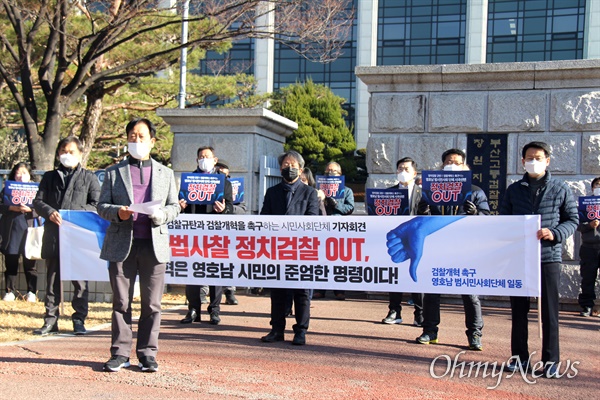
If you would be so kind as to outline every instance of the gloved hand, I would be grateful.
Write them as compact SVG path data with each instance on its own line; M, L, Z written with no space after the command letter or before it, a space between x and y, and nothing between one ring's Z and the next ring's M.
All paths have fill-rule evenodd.
M160 209L158 209L151 215L149 217L153 222L155 225L159 225L163 224L166 216L165 215L164 211L163 211Z
M428 205L425 201L421 201L420 203L419 201L417 212L418 215L428 215L430 214L430 210L429 203Z
M325 206L331 208L335 208L336 204L337 206L337 202L334 198L330 197L326 197L324 201Z
M466 215L473 215L477 214L477 208L474 203L468 200L466 200L463 205L463 209Z

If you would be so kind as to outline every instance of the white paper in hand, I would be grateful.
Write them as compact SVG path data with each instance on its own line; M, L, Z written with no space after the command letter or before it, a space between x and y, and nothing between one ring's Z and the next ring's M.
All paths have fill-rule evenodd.
M137 204L132 204L127 208L131 211L132 211L143 214L151 215L155 213L161 206L162 202L161 200L158 200L149 202Z

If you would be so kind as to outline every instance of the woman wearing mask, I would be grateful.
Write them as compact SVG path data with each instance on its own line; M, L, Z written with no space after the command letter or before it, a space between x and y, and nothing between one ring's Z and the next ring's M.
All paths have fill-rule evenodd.
M3 203L0 206L0 213L2 217L0 220L0 252L4 253L6 269L5 273L6 293L3 299L5 301L15 301L15 284L17 277L19 262L20 257L23 255L22 260L26 279L27 289L25 300L29 302L36 302L37 280L36 260L25 259L24 254L25 240L27 235L27 228L33 225L33 220L37 216L31 208L25 205L21 205L17 206ZM19 182L31 182L31 171L30 166L26 163L21 162L13 166L7 180ZM0 202L4 199L4 190L0 195Z

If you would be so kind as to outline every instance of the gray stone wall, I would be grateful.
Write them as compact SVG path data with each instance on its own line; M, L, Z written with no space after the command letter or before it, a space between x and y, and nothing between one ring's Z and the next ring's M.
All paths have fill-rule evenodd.
M228 164L232 176L245 178L246 203L249 212L257 213L260 206L258 202L260 184L259 180L262 155L277 156L282 153L285 140L297 127L296 123L265 109L161 109L156 112L169 124L174 135L171 157L172 167L178 179L183 172L193 172L197 167L197 149L202 146L213 146L217 157Z
M466 135L470 133L504 133L508 136L507 163L508 184L518 179L523 175L520 153L523 145L533 140L540 140L550 144L552 151L550 170L554 176L566 182L576 197L590 194L590 183L593 178L600 175L600 60L577 60L552 62L458 65L362 67L356 68L356 75L366 84L371 95L369 115L370 136L367 148L368 187L382 188L397 183L395 164L400 157L410 156L416 160L420 170L440 169L442 151L454 147L466 150ZM579 291L578 249L580 240L577 232L563 247L564 262L560 296L573 302Z

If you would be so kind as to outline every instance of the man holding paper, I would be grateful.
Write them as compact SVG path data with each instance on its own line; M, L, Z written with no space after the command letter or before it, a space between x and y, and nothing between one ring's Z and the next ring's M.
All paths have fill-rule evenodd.
M177 196L177 188L173 171L152 159L149 154L155 142L156 129L150 120L142 118L132 120L126 127L128 146L130 157L106 170L98 207L98 215L111 222L107 230L100 257L109 262L108 272L113 293L111 348L111 358L103 365L106 372L115 372L130 365L129 358L132 346L132 313L133 287L138 275L141 295L141 313L138 324L136 352L141 370L145 372L154 372L158 370L156 359L161 318L161 305L165 276L166 265L170 257L168 223L176 219L180 211ZM150 202L158 202L156 206L147 207ZM150 216L141 212L151 212Z

